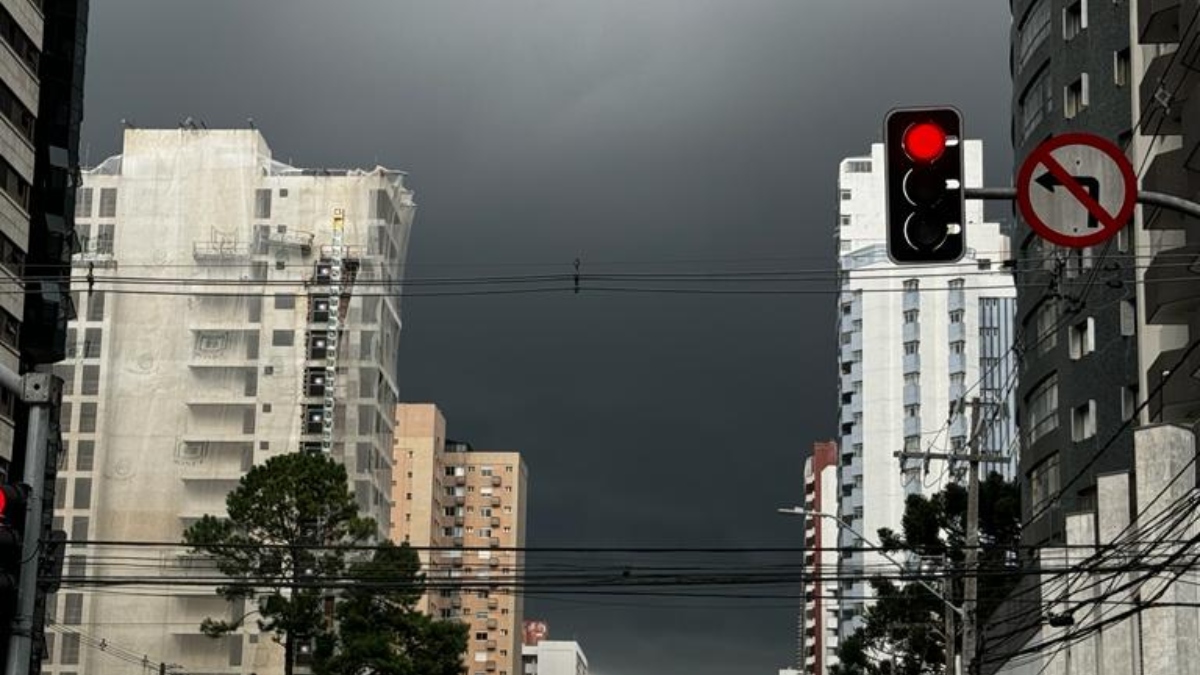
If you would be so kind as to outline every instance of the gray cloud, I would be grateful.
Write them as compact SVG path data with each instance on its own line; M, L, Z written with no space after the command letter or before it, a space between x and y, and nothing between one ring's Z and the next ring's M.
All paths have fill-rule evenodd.
M963 107L971 134L986 139L988 180L1005 184L1011 160L1008 148L1007 9L1003 3L953 0L670 0L346 1L288 0L176 2L108 0L93 7L85 139L92 161L119 150L118 120L128 118L143 126L172 126L190 114L214 126L240 126L252 115L279 157L314 167L381 164L408 170L420 204L410 252L410 275L467 275L532 269L511 263L552 263L561 272L579 255L586 269L606 261L652 261L658 264L621 269L662 271L669 260L717 258L767 266L832 267L836 162L877 140L884 110L899 103L952 102ZM436 401L445 408L453 435L483 446L521 449L531 466L530 545L798 545L799 522L775 517L773 508L801 499L801 459L810 442L835 433L833 300L828 296L732 297L585 295L406 300L402 358L404 399ZM709 603L726 609L663 609L675 601L639 600L658 609L532 598L529 613L548 619L555 636L577 635L603 675L769 673L794 657L795 611L784 602Z

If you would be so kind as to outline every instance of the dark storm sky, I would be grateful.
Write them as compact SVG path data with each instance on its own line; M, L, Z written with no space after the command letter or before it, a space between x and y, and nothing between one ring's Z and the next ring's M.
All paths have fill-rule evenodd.
M566 272L577 255L585 268L646 272L832 266L836 163L877 140L885 109L901 103L952 102L963 108L970 136L984 138L989 183L1008 184L1008 6L1001 0L353 0L92 0L84 145L92 163L118 151L122 117L144 127L172 127L189 115L216 127L241 126L252 116L279 158L306 166L387 166L406 170L420 205L409 250L409 277ZM830 295L750 296L582 295L407 299L401 358L402 400L438 402L449 419L450 435L486 447L521 450L530 468L529 546L798 546L801 522L773 512L802 498L802 459L810 443L836 431L834 300ZM680 609L669 600L606 604L579 599L531 599L527 613L550 621L552 637L580 639L599 675L700 675L772 673L793 659L796 610L786 603L716 603L720 609Z

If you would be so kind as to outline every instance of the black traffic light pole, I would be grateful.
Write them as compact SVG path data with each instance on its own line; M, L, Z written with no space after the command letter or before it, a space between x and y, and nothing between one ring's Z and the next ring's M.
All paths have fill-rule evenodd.
M16 609L10 631L4 675L27 675L31 669L34 615L41 547L41 530L51 415L61 396L62 379L51 374L35 372L20 376L0 364L0 386L16 394L29 408L27 427L23 482L29 487L23 525L24 534L21 543L20 573L17 586Z

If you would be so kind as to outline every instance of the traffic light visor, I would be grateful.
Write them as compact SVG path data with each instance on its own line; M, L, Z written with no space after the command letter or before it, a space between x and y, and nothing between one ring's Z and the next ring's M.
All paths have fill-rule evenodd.
M907 155L915 161L928 163L937 160L945 151L947 143L947 137L945 131L939 126L931 122L922 122L911 125L905 132L903 138L903 146Z

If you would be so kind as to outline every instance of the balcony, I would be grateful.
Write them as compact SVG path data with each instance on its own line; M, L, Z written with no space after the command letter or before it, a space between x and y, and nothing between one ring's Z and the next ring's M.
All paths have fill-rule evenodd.
M499 605L498 599L494 598L489 598L487 604L488 609L498 609Z
M490 567L498 567L500 563L499 558L495 557L490 558L488 563Z
M844 465L844 475L847 475L851 478L861 477L863 474L862 458L855 456L848 465Z
M182 481L238 482L246 473L240 464L232 464L225 462L217 463L209 461L201 463L179 465L179 476Z
M903 372L904 374L920 372L921 366L920 353L914 354L905 354L903 357Z
M454 478L454 484L457 486L465 486L467 481L465 475L456 475Z
M855 352L860 352L863 348L862 340L863 340L861 331L854 331L849 334L849 342L844 344L844 349L848 349L851 355Z
M1147 383L1150 391L1155 391L1162 385L1162 389L1152 397L1148 404L1151 420L1159 422L1175 422L1195 419L1200 413L1200 379L1196 378L1200 367L1200 350L1194 351L1184 363L1177 368L1181 371L1169 377L1171 369L1176 367L1186 348L1181 348L1163 352L1153 363L1147 373ZM1167 381L1163 386L1164 377Z
M906 342L919 340L921 336L920 322L911 322L907 323L904 323L902 329L902 341Z
M465 516L458 515L453 518L454 526L461 526L465 525Z
M84 246L82 251L72 256L72 262L74 267L87 267L92 266L100 268L117 268L117 262L112 247L112 241L102 242L89 241Z
M905 416L903 426L905 436L909 436L920 435L921 431L921 416Z
M498 620L493 618L489 618L486 622L486 628L489 630L494 630L498 628Z
M294 232L273 230L269 233L267 239L270 246L286 249L290 249L299 250L303 256L310 255L312 250L314 234L306 232Z
M466 502L466 498L465 495L457 495L454 497L454 501L457 506L464 506Z
M1140 42L1144 44L1165 44L1179 42L1180 18L1180 8L1181 0L1138 0L1137 4L1138 24L1138 37Z
M903 294L902 309L905 310L920 309L920 296L919 292L905 291Z
M1184 68L1168 67L1174 59L1171 54L1163 54L1153 58L1148 65L1138 93L1142 102L1142 135L1148 137L1156 135L1180 135L1182 128L1182 118L1183 104L1189 92L1186 82L1180 82L1181 78L1191 81L1193 76ZM1175 96L1164 104L1157 99L1161 90L1167 93L1175 92Z
M197 392L189 395L185 402L190 407L215 406L254 406L258 403L256 397L237 394L224 394Z
M951 374L962 373L966 373L966 355L963 353L955 353L953 352L949 354L949 371Z
M1176 195L1187 195L1193 191L1189 189L1188 174L1180 168L1184 161L1184 149L1180 148L1156 155L1151 161L1146 171L1142 186L1144 190ZM1185 227L1185 217L1174 210L1150 207L1143 207L1146 214L1143 220L1147 229L1160 230L1181 229ZM1200 126L1185 115L1183 124L1186 132L1188 127L1194 127L1200 134ZM1200 110L1196 110L1194 106L1189 105L1187 112L1200 115ZM1191 141L1200 141L1197 137Z
M223 241L207 241L203 242L194 242L193 249L193 256L196 261L207 262L230 260L248 260L250 256L250 245L245 242Z
M501 523L501 518L494 516L490 520L490 525L493 527L499 527Z
M486 661L486 670L489 672L493 672L497 670L497 665L495 661Z
M500 506L501 504L501 500L499 496L493 496L490 503L492 507Z
M962 341L966 341L966 323L960 320L958 323L949 323L948 338L950 342Z
M1147 322L1153 324L1187 324L1200 304L1200 244L1190 244L1160 252L1152 261L1144 276L1145 308Z
M500 539L497 537L490 537L488 543L489 546L495 548L500 546Z
M950 290L948 293L948 311L957 311L965 309L965 293L961 290Z
M464 545L464 538L461 536L455 536L452 540L452 546L460 547Z
M921 390L919 384L905 384L903 387L903 403L906 405L910 405L919 404L921 400Z
M485 646L488 651L493 651L497 649L498 645L496 640L489 640L485 642Z
M501 476L493 475L491 478L491 485L494 487L498 487L502 485L502 481Z

